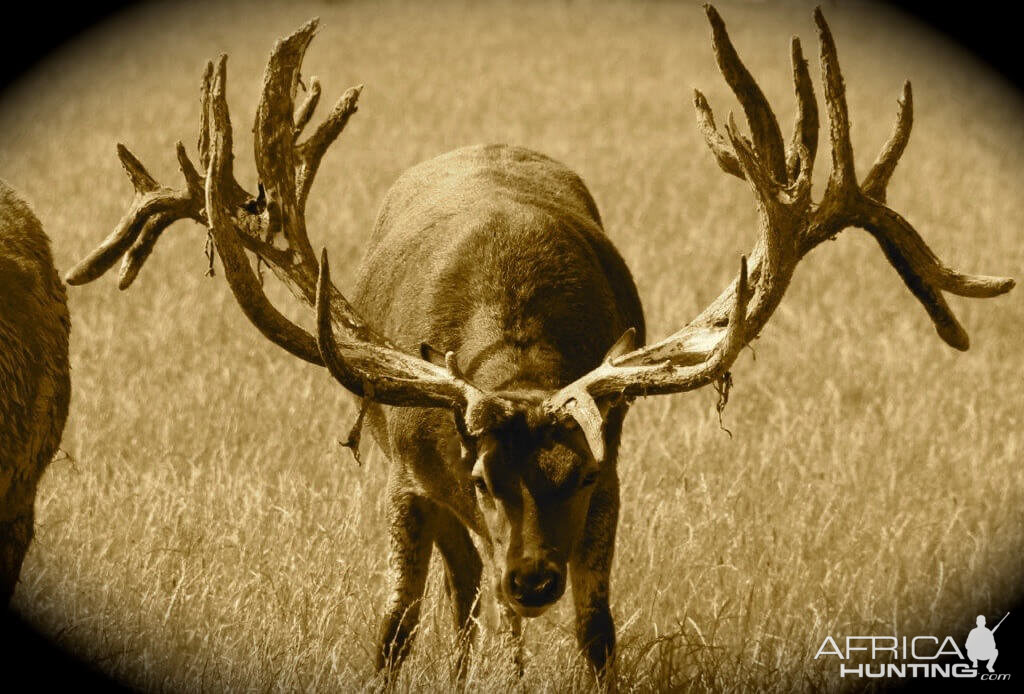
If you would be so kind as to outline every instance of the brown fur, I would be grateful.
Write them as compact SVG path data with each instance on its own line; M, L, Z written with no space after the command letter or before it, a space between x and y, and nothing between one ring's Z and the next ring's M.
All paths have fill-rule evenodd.
M615 460L625 407L611 410L606 425L608 456L599 467L579 432L555 427L534 416L538 399L594 368L624 331L634 326L642 343L645 325L637 291L625 263L604 234L596 205L581 180L561 164L523 148L498 145L458 149L416 166L401 176L385 199L359 275L353 303L377 330L414 354L424 341L441 352L454 351L465 375L482 388L511 394L523 403L521 411L477 442L476 464L463 464L453 414L444 410L371 408L369 420L373 435L390 460L389 501L391 593L380 635L379 668L396 666L409 648L433 543L442 550L457 627L467 629L482 572L481 561L466 529L480 537L495 572L495 585L509 629L517 635L519 615L532 616L547 606L534 607L509 600L518 576L528 583L552 576L550 595L557 599L565 585L565 566L571 571L579 641L595 668L602 670L614 647L614 627L608 606L608 582L618 510L618 483ZM487 491L474 491L480 480L487 481ZM582 480L588 473L597 480L589 487Z
M57 451L68 412L70 393L68 350L70 323L64 286L54 267L48 239L28 205L17 197L7 185L0 181L0 609L8 604L19 576L22 563L33 534L33 511L37 485L46 467Z

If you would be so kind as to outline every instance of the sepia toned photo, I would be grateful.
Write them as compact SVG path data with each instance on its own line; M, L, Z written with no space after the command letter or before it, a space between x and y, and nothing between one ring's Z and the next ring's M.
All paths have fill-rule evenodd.
M1024 102L1019 88L978 55L895 6L864 2L439 2L225 2L129 4L59 43L0 90L0 594L8 684L159 691L578 692L920 690L1012 686L1020 677L1024 559L1023 310L1015 285L1023 266Z

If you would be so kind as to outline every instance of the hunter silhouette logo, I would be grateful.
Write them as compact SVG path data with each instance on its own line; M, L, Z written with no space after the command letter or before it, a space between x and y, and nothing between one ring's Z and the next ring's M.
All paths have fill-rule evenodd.
M999 652L996 646L995 633L1009 615L1008 611L992 630L988 628L985 616L979 615L976 620L976 627L968 633L964 651L952 636L919 635L915 636L878 635L848 636L839 639L827 635L813 658L833 656L839 660L838 669L840 677L895 678L967 678L983 680L1010 680L1011 673L994 673L994 666ZM979 672L979 661L985 661L987 672ZM855 663L856 659L870 662Z
M986 617L978 614L976 621L977 626L969 632L966 643L967 656L971 660L973 667L977 668L977 660L987 661L987 669L990 673L994 671L994 665L998 656L994 635L1009 613L1007 613L991 631L986 626Z

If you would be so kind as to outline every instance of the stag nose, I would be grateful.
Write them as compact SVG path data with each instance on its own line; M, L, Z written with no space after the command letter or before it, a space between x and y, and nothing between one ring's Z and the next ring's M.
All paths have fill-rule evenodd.
M524 607L538 607L545 606L557 600L564 593L565 583L563 574L553 562L541 561L531 561L509 570L507 578L507 591L510 597Z

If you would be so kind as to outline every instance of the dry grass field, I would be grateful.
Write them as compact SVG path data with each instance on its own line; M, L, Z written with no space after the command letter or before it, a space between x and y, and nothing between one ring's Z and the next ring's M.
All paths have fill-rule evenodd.
M842 688L833 661L812 659L825 635L953 633L962 639L976 614L1007 610L1024 576L1023 293L988 301L950 300L974 340L967 354L949 350L868 235L852 230L806 259L773 322L734 367L735 386L720 431L713 390L638 402L627 420L620 463L623 506L612 586L621 691ZM720 172L695 129L690 89L702 88L721 118L738 108L714 65L704 13L697 4L530 3L518 6L308 2L283 5L208 3L156 5L133 10L68 45L0 97L0 175L31 201L53 241L57 266L64 271L110 232L132 195L114 153L114 142L126 143L163 183L178 185L173 142L195 145L199 77L207 58L227 52L240 182L254 183L249 128L266 57L275 39L318 15L322 28L306 59L306 73L320 76L329 103L351 84L366 83L360 111L327 157L311 197L308 218L314 245L328 245L338 286L347 288L384 191L404 168L459 145L508 141L543 151L580 172L599 204L609 233L633 271L655 339L685 323L727 283L757 229L747 185ZM122 295L112 276L71 291L73 399L61 456L47 472L37 500L38 531L12 606L40 630L118 678L145 690L348 690L380 688L371 666L385 569L382 505L386 462L374 451L360 468L339 444L355 414L352 399L322 370L299 362L258 335L235 305L221 276L206 279L202 229L185 223L169 231L134 287ZM956 48L866 5L826 5L847 81L858 170L865 172L890 129L902 80L913 80L917 122L888 196L949 264L970 271L1023 276L1024 109L1018 97ZM468 679L469 690L574 691L594 686L575 652L569 600L527 625L527 669L521 682L505 679L490 607ZM810 5L720 2L733 38L788 130L793 115L787 38L802 35L820 94ZM453 687L453 637L439 566L433 567L417 643L395 686L399 692ZM294 316L310 322L283 290L272 294ZM827 151L819 154L818 190L828 170Z

